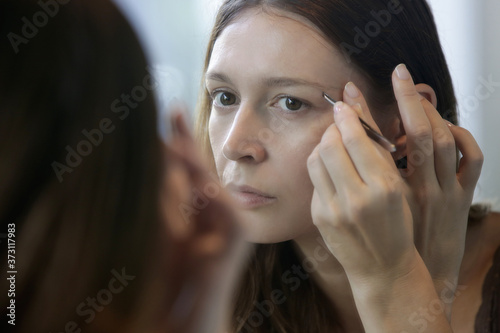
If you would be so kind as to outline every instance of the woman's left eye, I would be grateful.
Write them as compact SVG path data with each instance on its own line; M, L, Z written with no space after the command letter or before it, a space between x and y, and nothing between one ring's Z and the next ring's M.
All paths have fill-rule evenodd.
M279 105L282 109L295 112L300 110L301 109L305 106L303 102L297 99L290 97L282 97L278 102Z

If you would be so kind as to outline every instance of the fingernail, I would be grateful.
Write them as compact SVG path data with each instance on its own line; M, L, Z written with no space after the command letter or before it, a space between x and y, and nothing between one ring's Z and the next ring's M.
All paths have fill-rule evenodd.
M444 119L445 123L450 127L456 126L454 124L449 121Z
M399 79L404 80L409 80L411 77L409 72L405 64L401 64L396 67L396 73Z
M334 108L334 112L337 114L341 112L341 108L342 108L344 103L342 101L338 101L337 103L336 101Z
M347 94L350 98L355 98L359 97L359 91L358 89L353 82L348 82L345 86L345 90Z

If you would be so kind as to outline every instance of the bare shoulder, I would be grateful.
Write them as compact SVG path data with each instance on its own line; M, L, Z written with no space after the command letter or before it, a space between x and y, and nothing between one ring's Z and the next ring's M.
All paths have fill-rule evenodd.
M489 245L496 249L500 246L500 212L492 212L486 216L483 222L483 226L486 239Z
M500 246L500 213L496 212L491 212L481 220L468 228L465 251L459 278L459 286L453 306L452 317L452 325L455 333L470 333L474 332L474 325L478 311L483 301L482 296L483 287L485 279L493 264L494 257L497 250Z
M484 217L482 221L478 222L476 226L469 228L467 236L471 240L466 243L466 252L468 247L470 253L473 248L481 248L482 259L492 260L496 251L500 246L500 212L491 212L486 216Z
M475 260L480 259L492 259L492 257L500 245L500 212L490 212L480 221L468 227L466 245L465 251L466 251L464 259L465 259L472 254L475 256Z
M497 288L500 283L500 253L499 249L500 245L500 214L496 213L492 213L484 219L484 225L485 231L489 234L485 238L487 247L489 250L486 254L488 261L490 264L487 274L483 280L481 293L482 299L482 303L480 308L476 315L475 321L476 326L475 329L479 332L489 332L500 324L500 308L497 307L500 300L500 290Z

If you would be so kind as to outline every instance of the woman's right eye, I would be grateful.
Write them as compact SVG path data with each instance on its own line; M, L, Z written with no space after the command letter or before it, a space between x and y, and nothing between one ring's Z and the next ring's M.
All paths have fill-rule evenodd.
M233 94L229 92L223 91L218 91L213 97L214 102L216 105L223 106L230 106L236 103L236 96Z

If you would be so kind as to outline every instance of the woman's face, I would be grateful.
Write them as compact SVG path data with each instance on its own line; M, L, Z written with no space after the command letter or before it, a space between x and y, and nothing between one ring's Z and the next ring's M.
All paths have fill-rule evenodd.
M341 53L330 44L305 20L281 12L277 15L265 13L260 10L248 10L225 28L215 43L206 75L206 87L214 100L209 121L209 136L219 177L240 208L243 226L249 242L274 243L296 238L315 229L312 223L310 208L313 189L307 170L307 158L318 143L327 127L333 122L332 106L322 97L322 90L337 100L341 99L344 86L350 80L360 82L359 76L347 63Z

